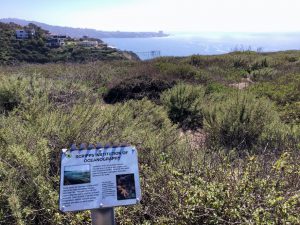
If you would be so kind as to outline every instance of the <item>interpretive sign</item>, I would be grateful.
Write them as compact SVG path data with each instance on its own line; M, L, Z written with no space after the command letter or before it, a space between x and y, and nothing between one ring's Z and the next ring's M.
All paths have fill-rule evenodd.
M65 212L70 211L76 211L100 208L102 208L129 205L135 204L139 202L141 198L141 193L139 180L138 165L137 150L133 147L118 147L114 148L105 148L86 150L75 150L71 151L66 149L63 150L61 162L60 195L59 203L61 211Z

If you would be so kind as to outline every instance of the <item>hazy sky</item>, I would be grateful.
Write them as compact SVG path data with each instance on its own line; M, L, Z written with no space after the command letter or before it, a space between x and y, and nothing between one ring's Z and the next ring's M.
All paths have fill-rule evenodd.
M87 28L93 28L101 30L142 31L156 31L160 30L169 31L213 31L262 32L285 31L300 31L300 0L0 0L1 5L0 10L0 18L18 18L37 21L47 23L53 25L60 25Z

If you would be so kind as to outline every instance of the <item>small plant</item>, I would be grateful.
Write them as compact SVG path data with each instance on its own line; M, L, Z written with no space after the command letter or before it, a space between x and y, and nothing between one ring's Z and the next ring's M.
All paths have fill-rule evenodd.
M296 124L300 125L300 101L298 102L294 102L296 103L289 104L283 108L283 111L281 113L281 118L285 123L292 124Z
M213 82L209 84L206 87L206 89L205 94L208 95L215 93L228 93L232 91L233 91L233 89L227 86L226 86L223 84L215 82Z
M193 55L192 57L191 55L190 62L189 63L194 66L198 67L203 63L201 62L205 60L202 60L202 57L198 55Z
M250 73L250 77L254 80L252 81L265 81L274 79L276 72L276 70L271 68L263 68L261 69L255 70Z
M21 103L22 97L22 93L24 86L21 80L21 78L11 78L9 79L1 79L0 82L0 113L6 113L13 110L15 108Z
M251 66L251 70L254 71L252 70L256 70L264 68L269 67L269 64L266 58L263 58L265 59L255 61Z
M291 63L297 62L300 58L296 56L288 56L287 55L286 60Z
M175 63L165 62L163 63L158 63L157 66L159 68L160 72L166 75L179 79L191 80L195 78L197 71L192 65L181 63Z
M202 108L204 97L205 89L201 86L196 86L185 84L180 84L163 93L161 97L162 102L167 109L170 119L175 123L179 124L180 127L184 129L196 129L203 126L203 113Z
M246 59L241 57L238 57L234 59L234 65L233 63L234 68L238 68L247 69L245 70L249 69L249 65L247 60Z

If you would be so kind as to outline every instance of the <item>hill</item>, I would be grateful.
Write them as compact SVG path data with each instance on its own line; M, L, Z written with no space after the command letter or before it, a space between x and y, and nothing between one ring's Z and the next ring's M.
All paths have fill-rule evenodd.
M24 27L13 23L0 23L0 64L13 64L22 62L35 63L64 62L79 62L101 60L110 60L131 59L138 60L138 57L134 53L128 52L123 52L113 48L111 48L104 44L101 40L93 38L77 39L66 37L62 39L52 38L48 31L36 25L31 23ZM18 38L16 35L16 30L23 30L27 32L29 30L34 30L35 34L25 38ZM85 43L93 43L95 42L99 43L92 47L84 46ZM54 41L55 46L49 46L50 41ZM91 42L83 42L89 40Z
M241 224L300 224L300 70L300 51L261 53L250 51L242 51L216 56L162 57L154 60L144 61L112 60L78 63L23 64L16 66L0 66L0 224L11 225L90 225L90 211L63 213L58 210L61 149L82 143L97 143L115 145L125 143L136 146L138 153L142 201L137 205L115 208L116 222L123 225L140 224L224 225Z
M82 28L78 28L66 27L49 25L44 23L42 23L35 21L29 21L20 19L12 18L2 18L4 19L0 19L0 22L6 23L10 23L11 22L22 26L26 26L30 23L36 24L37 25L43 29L55 34L61 34L69 36L75 38L79 38L83 36L87 36L97 38L142 38L155 37L159 37L168 36L162 32L131 32L109 31L101 31L93 29Z

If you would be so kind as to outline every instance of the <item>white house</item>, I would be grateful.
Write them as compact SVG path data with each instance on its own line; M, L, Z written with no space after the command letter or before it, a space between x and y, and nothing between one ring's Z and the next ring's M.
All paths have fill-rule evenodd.
M98 45L98 41L91 41L86 40L79 42L78 45L84 47L97 47Z
M19 39L28 39L30 37L35 35L35 30L33 29L29 30L16 30L16 37Z
M28 39L29 35L25 30L16 30L16 37L19 39Z

